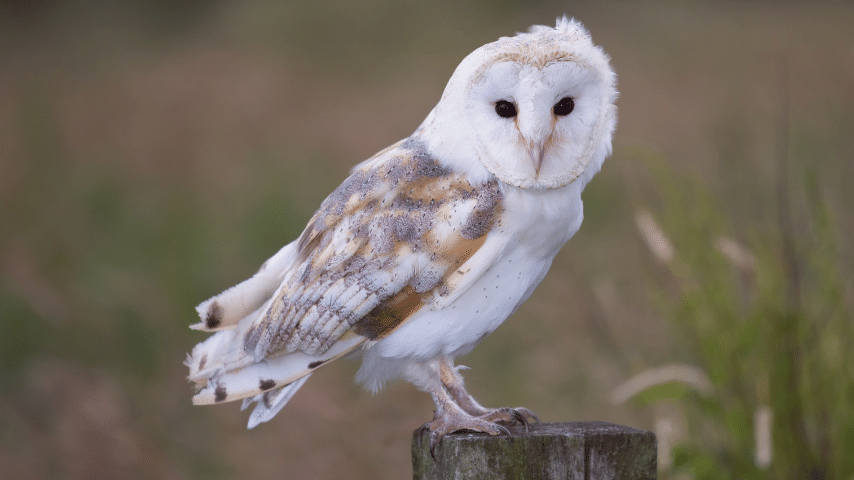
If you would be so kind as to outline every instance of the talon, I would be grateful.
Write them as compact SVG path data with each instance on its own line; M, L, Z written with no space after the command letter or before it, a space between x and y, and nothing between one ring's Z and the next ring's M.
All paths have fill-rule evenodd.
M519 412L525 416L526 417L535 420L537 424L542 423L542 422L538 416L535 413L528 409L523 407L519 407L515 409L515 410Z
M442 434L437 431L432 431L430 437L430 448L429 448L431 456L435 462L437 460L435 452L436 448L441 442Z
M526 433L527 432L529 431L528 421L524 413L516 409L510 409L511 412L516 420L520 423L524 425Z

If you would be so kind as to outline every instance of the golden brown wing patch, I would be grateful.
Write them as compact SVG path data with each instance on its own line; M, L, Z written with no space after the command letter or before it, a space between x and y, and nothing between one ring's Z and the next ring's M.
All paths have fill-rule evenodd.
M404 289L385 301L381 303L370 312L359 320L354 327L354 332L371 340L377 340L386 336L390 333L424 305L422 301L422 294L418 294L411 285L407 285Z

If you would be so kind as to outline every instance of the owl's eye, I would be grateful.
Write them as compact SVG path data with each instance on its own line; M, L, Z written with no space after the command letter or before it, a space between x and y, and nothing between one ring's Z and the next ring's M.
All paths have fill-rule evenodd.
M574 100L570 97L563 97L559 102L554 105L553 110L554 114L560 116L565 116L572 112L574 108Z
M511 118L516 116L517 112L516 108L512 103L505 100L499 100L495 106L495 110L498 115L503 118Z

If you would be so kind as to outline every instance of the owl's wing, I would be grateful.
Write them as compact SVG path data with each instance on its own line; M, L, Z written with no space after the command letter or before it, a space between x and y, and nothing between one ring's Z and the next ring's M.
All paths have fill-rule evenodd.
M421 308L436 308L456 296L492 263L500 249L493 245L484 248L494 226L500 223L502 193L496 180L473 186L465 178L438 164L418 142L411 140L391 146L361 166L324 201L298 240L283 249L248 282L256 282L261 293L241 284L202 304L199 309L203 322L193 327L204 330L222 330L196 347L189 360L190 378L203 386L193 400L198 404L241 399L292 383L363 343L384 338ZM268 288L276 270L283 272L277 289ZM268 294L265 302L257 300Z
M210 332L231 329L235 327L241 319L252 313L259 308L271 297L282 282L282 274L293 262L296 257L296 245L292 242L281 249L264 263L255 275L198 305L196 309L202 321L191 326L192 329Z

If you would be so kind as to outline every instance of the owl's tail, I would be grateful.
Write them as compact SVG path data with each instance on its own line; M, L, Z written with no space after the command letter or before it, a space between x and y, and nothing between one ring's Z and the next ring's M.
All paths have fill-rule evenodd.
M211 404L242 400L244 409L254 402L258 403L250 417L249 428L269 420L278 413L315 370L349 352L367 340L359 335L345 335L328 350L317 356L296 352L256 362L254 356L245 351L243 343L244 333L241 325L234 329L219 331L195 347L185 363L190 369L189 379L197 384L198 390L193 399L194 404Z
M243 400L241 410L244 410L253 403L257 403L249 418L247 428L251 429L260 424L270 420L283 408L296 392L312 374L308 374L289 384Z

